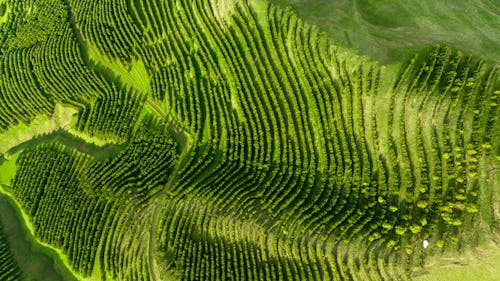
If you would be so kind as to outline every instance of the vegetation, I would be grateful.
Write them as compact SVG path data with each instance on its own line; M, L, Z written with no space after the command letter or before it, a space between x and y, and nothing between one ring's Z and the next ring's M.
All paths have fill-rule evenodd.
M0 224L0 263L3 265L0 268L0 279L8 281L21 280L22 273L15 260L9 248L3 229L2 224Z
M444 254L471 252L478 246L498 240L499 227L498 204L499 118L500 86L496 64L440 44L424 48L406 60L386 66L338 45L317 28L302 21L291 8L281 8L263 0L238 0L116 1L93 4L83 0L6 1L12 12L0 32L0 136L6 138L23 126L31 129L39 116L54 120L58 103L78 110L61 128L63 136L7 149L0 171L8 168L8 175L0 178L30 221L37 241L54 247L79 279L107 280L411 280L428 262ZM122 147L115 153L105 153L104 142ZM101 140L92 146L82 140ZM422 248L422 241L429 240L429 249Z
M0 217L4 230L5 237L13 258L22 272L20 280L52 280L56 281L63 280L77 280L63 263L56 251L45 245L40 244L31 232L30 227L23 218L24 215L17 205L15 201L4 194L5 190L1 187L0 202ZM13 269L13 266L6 267ZM7 276L3 279L8 279Z
M89 106L81 111L78 120L77 128L92 137L96 135L100 138L116 142L123 142L127 140L131 133L133 128L136 123L145 100L141 95L135 95L129 91L118 91L109 95L98 98Z
M300 17L309 23L319 27L335 40L336 44L355 49L377 61L384 62L399 63L402 57L411 57L413 53L429 45L443 42L453 47L484 58L495 63L499 61L500 57L498 46L500 42L497 34L500 24L496 19L500 10L499 1L483 0L462 0L434 1L428 0L403 2L388 0L365 0L361 1L339 0L269 0L281 7L292 6Z
M131 219L122 216L127 214L126 210L145 201L156 192L157 188L166 183L169 169L176 163L176 151L174 142L169 138L164 124L151 117L143 120L144 128L139 128L129 144L117 157L101 161L92 160L90 156L79 153L58 143L40 145L35 148L26 150L20 155L17 162L20 167L12 183L13 194L31 219L37 237L43 242L62 249L68 256L70 265L84 275L90 274L95 266L95 260L99 258L102 264L114 262L113 257L120 259L119 255L113 253L115 249L100 249L112 252L109 256L97 256L98 247L112 247L113 239L108 244L100 241L107 241L103 232L109 229L119 229L119 225L113 225L124 219ZM120 205L126 206L127 209L121 209ZM82 229L76 233L74 229ZM120 211L126 212L120 215Z

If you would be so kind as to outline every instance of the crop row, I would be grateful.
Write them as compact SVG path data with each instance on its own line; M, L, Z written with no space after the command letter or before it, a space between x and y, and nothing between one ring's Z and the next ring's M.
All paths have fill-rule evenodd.
M254 193L260 193L282 199L282 202L268 198L260 200L262 203L271 202L275 204L273 217L281 218L286 216L286 213L280 213L283 208L288 208L289 205L294 206L300 211L309 210L298 204L292 204L292 202L305 202L307 198L305 179L309 177L307 170L303 173L299 173L302 158L312 158L309 156L300 156L308 151L295 150L296 154L290 151L288 155L295 158L289 158L292 166L288 172L274 169L267 174L258 171L261 169L267 170L269 165L262 163L267 158L261 158L258 156L253 156L254 151L259 152L262 148L261 142L267 138L258 139L254 138L262 131L261 127L256 130L249 128L250 135L243 136L250 141L251 146L246 148L244 157L240 156L238 160L242 159L246 160L244 165L253 165L255 162L255 169L245 168L231 161L223 162L217 165L210 165L198 157L196 162L205 164L213 169L212 174L198 179L196 184L191 184L181 181L181 186L185 186L192 189L196 188L196 193L210 202L214 202L214 207L219 207L225 210L232 210L238 213L244 213L245 208L250 208L252 199ZM263 79L263 83L273 84L266 81L265 72L266 66L263 65L261 60L250 63L249 57L255 57L267 52L263 49L254 53L248 53L257 48L261 45L252 46L252 42L262 43L262 39L254 38L243 43L238 42L246 39L238 34L244 34L244 36L253 36L250 34L262 34L257 31L253 31L245 33L245 25L238 25L239 29L226 36L230 42L235 42L237 49L233 48L226 52L235 59L228 62L235 64L241 70L238 80L249 84L243 84L243 90L239 97L240 101L247 99L251 99L247 108L252 111L252 105L256 113L249 113L248 116L263 116L258 119L253 119L257 122L248 123L249 127L254 125L257 126L261 123L263 127L269 126L276 123L273 119L273 114L277 114L278 118L284 119L279 111L280 107L275 107L273 111L266 110L259 112L259 107L268 104L271 109L273 103L278 104L277 100L268 100L277 92L267 92L265 86L258 80L256 85L248 83L253 77L258 76ZM299 121L301 117L289 113L287 116L292 120L297 120L294 124L299 128L295 130L299 136L290 136L295 138L295 143L307 143L303 133L307 131L304 126L303 120ZM304 103L307 98L290 100L283 96L282 106L294 106L298 110L288 110L292 112L300 112L300 103ZM297 92L307 88L301 88L299 84L291 85L285 80L280 88L287 89L292 92L294 86ZM290 70L282 73L294 73L300 71L294 69L290 66L288 58L282 58L279 64L275 63L277 70L283 63L288 63ZM270 188L277 188L276 191L256 190L254 189L263 185ZM350 150L356 149L347 145L349 143L346 139L343 143L346 149L346 153ZM274 141L270 140L263 143L286 145L279 142L274 137ZM314 170L314 157L309 164L304 168ZM268 132L277 134L278 138L282 138L278 132L272 129ZM324 198L324 196L318 196L324 191L321 191L315 194L315 198ZM185 176L186 181L192 182L193 176ZM245 67L253 64L257 66L252 68L245 71ZM316 83L312 74L309 79L311 84ZM256 88L263 92L257 95L251 95L259 90L252 90ZM300 77L302 74L295 74L290 80ZM195 171L199 169L192 169L193 166L187 165L187 169ZM339 120L338 124L344 128L343 120ZM242 20L246 23L253 22L247 18ZM245 49L246 44L251 46L250 50ZM225 38L224 33L217 38ZM218 29L212 27L211 31L217 31ZM223 44L221 48L229 48ZM268 183L263 179L267 176ZM278 87L272 89L279 91ZM352 197L346 195L345 199ZM280 83L277 78L275 83ZM339 171L344 170L340 166ZM243 101L242 105L248 104ZM271 46L267 48L274 50ZM246 77L242 75L249 73ZM252 145L256 150L251 149ZM235 51L235 55L230 55ZM332 90L335 87L330 86ZM351 211L354 208L349 207ZM246 17L253 15L248 14ZM292 95L289 99L293 99ZM284 164L288 164L287 160ZM178 248L182 248L181 244ZM308 59L303 59L304 62ZM277 153L278 157L281 154ZM184 193L189 195L189 192ZM340 151L340 145L338 145ZM293 214L293 211L289 213Z
M91 189L95 191L110 192L109 196L113 198L118 198L122 195L134 195L131 197L143 198L140 200L147 200L148 196L153 196L157 189L162 187L167 182L168 176L175 166L177 158L177 149L175 141L170 137L165 123L161 120L148 115L140 123L140 127L134 132L126 149L117 156L108 160L101 162L94 162L87 171L89 180L86 184Z
M54 103L52 99L46 96L41 88L37 84L30 70L30 62L22 52L16 50L8 53L1 58L2 70L0 77L0 91L3 93L0 96L0 112L2 112L0 116L0 130L3 131L20 122L29 123L36 115L49 112L54 109Z
M418 237L433 237L440 241L454 241L464 221L476 218L478 183L467 178L477 171L471 161L456 164L452 154L467 143L466 136L477 136L474 130L483 130L484 139L492 139L494 101L485 113L462 110L485 97L476 97L480 88L487 88L487 96L493 96L492 74L485 72L485 68L443 46L430 50L427 59L410 61L401 71L401 76L394 85L385 85L379 90L380 81L389 80L390 74L369 63L353 67L340 49L328 45L315 30L303 25L292 12L271 7L266 12L268 23L263 23L262 15L243 4L236 4L227 22L222 23L214 16L209 4L199 3L197 11L191 10L192 5L180 1L183 18L196 18L208 27L200 27L205 31L205 43L214 48L218 63L230 72L225 73L231 95L237 93L240 127L226 126L228 133L239 137L235 143L226 144L227 150L211 152L207 143L194 148L176 187L179 196L201 198L218 212L229 212L247 219L257 216L273 231L280 227L293 226L289 233L306 230L312 234L327 238L333 243L361 237L370 243L381 243L386 248L400 250L410 256ZM198 246L179 243L174 248L187 252L179 253L186 262L186 267L197 266L188 262ZM173 63L164 79L181 83L182 75L174 75L177 65ZM166 99L175 101L175 93L183 90L176 87ZM465 171L466 178L458 182L453 179ZM213 107L217 104L201 102L201 108ZM468 69L475 67L475 77L469 77ZM472 120L475 129L468 131L469 126L466 120ZM482 139L469 146L479 149ZM190 30L189 24L184 20L182 30ZM478 82L464 87L464 80ZM169 22L166 28L175 28L176 22ZM390 256L406 262L406 256ZM185 279L193 277L191 270L186 272ZM457 117L474 115L473 120ZM229 121L235 118L231 114L224 116ZM406 275L402 272L387 274Z
M144 97L132 91L123 89L117 90L107 95L99 97L94 101L91 106L87 106L80 111L77 127L80 131L84 132L91 136L97 136L103 139L113 140L118 142L122 142L128 139L131 134L134 127L137 122L145 101Z
M68 253L72 266L79 271L86 273L90 272L93 265L91 261L95 255L95 248L98 243L100 234L99 229L104 225L91 222L100 217L104 204L86 195L78 186L81 180L78 171L90 160L82 156L76 156L69 150L59 145L44 145L22 153L18 160L20 168L13 182L14 194L27 214L32 218L36 236L45 242L61 248ZM86 229L82 226L96 229Z
M13 12L7 23L9 32L2 31L2 53L0 57L0 92L0 130L2 131L21 122L27 124L36 116L42 114L52 115L56 102L69 104L79 108L89 100L107 92L111 92L111 87L104 79L93 70L87 68L83 60L83 54L78 44L67 18L67 8L63 1L38 1L36 2L14 2L10 5ZM32 13L28 11L37 11Z

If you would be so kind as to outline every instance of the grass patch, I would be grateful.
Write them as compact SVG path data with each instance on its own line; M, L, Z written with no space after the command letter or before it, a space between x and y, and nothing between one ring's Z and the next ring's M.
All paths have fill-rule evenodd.
M1 157L0 160L0 184L6 185L10 185L11 184L11 180L15 177L15 175L17 168L16 161L18 157L21 152L20 151L12 155L5 155L3 159Z
M439 257L434 258L434 261L430 261L429 263L420 274L413 279L416 281L446 281L450 280L459 281L480 280L485 281L493 281L498 280L498 276L500 276L500 250L496 244L492 244L487 247L484 246L476 251L476 253L455 254L451 256Z
M10 11L10 8L6 1L7 0L3 0L1 1L0 2L0 25L6 22L8 19Z
M95 63L104 67L111 71L114 75L120 78L123 83L130 87L138 90L143 93L148 93L151 91L150 82L149 76L147 72L144 64L142 60L136 60L131 62L129 66L123 66L118 60L114 61L107 57L101 54L97 48L89 44L88 45L88 51L89 59Z
M424 1L409 1L401 2L390 0L375 1L327 0L272 0L270 1L281 6L293 5L299 16L308 22L318 26L339 44L359 51L381 62L398 62L430 44L441 42L447 43L454 48L488 59L495 62L500 60L500 52L498 47L500 43L498 14L500 10L500 6L492 1L487 2L478 0Z
M36 136L47 134L66 127L70 124L74 114L76 114L77 110L71 107L67 107L57 104L52 117L44 115L38 116L28 125L21 123L10 128L5 132L0 135L0 155L5 153L14 147L20 144L28 141Z

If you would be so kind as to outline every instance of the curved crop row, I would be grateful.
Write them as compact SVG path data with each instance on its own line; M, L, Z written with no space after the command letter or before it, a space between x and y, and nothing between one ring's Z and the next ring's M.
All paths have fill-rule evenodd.
M92 69L88 69L84 62L82 51L78 44L68 19L67 7L63 1L12 1L9 5L13 12L7 23L13 32L2 33L2 52L0 56L0 117L0 130L3 131L21 122L28 124L39 114L53 114L55 102L59 102L82 108L89 100L112 91L110 84Z
M81 131L86 133L91 136L97 136L103 139L113 140L117 142L121 142L127 140L130 136L142 110L145 102L145 97L139 95L132 91L123 89L121 90L115 90L111 93L97 98L91 105L84 108L80 113L77 128Z
M340 48L330 48L314 30L300 23L292 13L270 7L265 14L269 16L270 24L263 23L262 14L240 2L225 23L216 19L208 4L200 5L202 23L210 24L210 31L206 33L206 42L224 55L215 62L235 71L226 76L231 94L237 94L242 118L236 133L242 141L236 142L242 149L236 161L230 161L229 154L223 151L211 154L205 146L194 147L174 194L206 202L213 208L212 214L228 212L241 219L255 219L270 231L292 235L309 235L334 243L359 239L364 246L377 243L380 255L366 259L377 272L374 278L407 278L409 271L395 267L384 273L380 266L387 267L393 261L410 265L420 261L412 255L420 240L432 236L441 248L445 243L455 243L467 235L463 223L476 221L478 183L469 183L467 189L452 179L465 165L469 171L476 171L471 161L458 165L448 156L456 148L465 144L452 142L445 130L456 132L453 136L460 136L459 128L471 128L462 119L451 117L463 113L453 106L456 97L467 106L484 97L471 100L461 94L462 90L453 85L456 76L467 80L467 68L474 68L475 61L463 61L459 55L442 46L430 51L427 58L411 61L401 69L401 74L390 86L391 73L369 62L354 66ZM167 243L168 252L186 263L169 269L182 268L184 279L196 278L193 269L204 262L197 260L198 251L213 251L216 242L198 246L191 241L191 230L185 230L185 223L180 223L176 236L160 238L161 243ZM496 118L490 108L484 112L467 112L477 130L483 130L485 139L491 139ZM358 258L347 259L345 263L336 256L337 269L319 274L323 280L340 276L356 279L352 266ZM494 96L495 85L486 68L477 65L477 87L485 87L489 96ZM279 265L289 264L288 277L317 278L309 274L302 275L300 267L295 268L289 261L278 259ZM183 4L182 9L187 18L199 13L191 10L190 4ZM242 278L242 273L226 267L226 273L235 279ZM228 243L237 232L220 235ZM202 213L198 220L209 220L213 216ZM473 87L467 95L476 97L478 88ZM211 226L199 226L200 231L212 232ZM223 259L214 257L214 264L227 264ZM315 253L304 256L300 260L314 259ZM479 140L470 147L479 148L484 140ZM161 228L167 233L174 231L165 225ZM466 130L463 134L473 136L479 134ZM212 108L216 103L202 103ZM386 260L381 264L376 261L382 257ZM482 155L490 157L485 149ZM244 259L235 263L246 263Z

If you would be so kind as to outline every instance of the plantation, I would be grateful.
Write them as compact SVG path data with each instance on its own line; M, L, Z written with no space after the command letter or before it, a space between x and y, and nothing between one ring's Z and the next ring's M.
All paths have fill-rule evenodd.
M392 64L382 66L379 59L358 55L300 18L293 8L277 6L265 0L102 1L96 4L84 0L0 1L0 145L0 181L2 193L15 200L37 241L54 250L72 277L81 280L409 280L425 277L429 266L439 264L439 257L476 254L487 245L498 245L500 213L497 166L500 159L499 119L500 81L494 54L482 58L443 44L429 45ZM6 261L0 275L16 280L23 271L10 254L0 230L0 257Z

